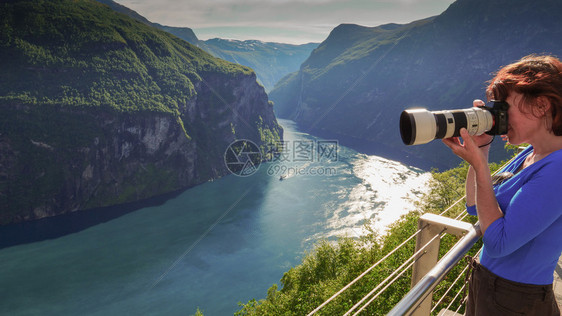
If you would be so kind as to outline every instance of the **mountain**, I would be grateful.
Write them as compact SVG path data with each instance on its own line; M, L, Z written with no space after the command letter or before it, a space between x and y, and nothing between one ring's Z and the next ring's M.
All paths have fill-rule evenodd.
M0 225L76 211L136 201L184 189L228 174L224 159L226 149L234 140L247 139L264 148L270 142L279 141L283 135L263 87L257 83L255 74L251 69L219 59L174 36L128 17L92 0L54 0L48 1L22 0L0 3L0 123Z
M256 72L259 83L262 83L266 91L270 91L279 80L286 75L295 71L299 70L300 65L308 58L313 49L317 47L319 43L311 43L299 45L265 42L254 40L238 41L240 40L228 40L216 38L203 41L199 41L197 45L198 46L216 57L252 68Z
M319 43L312 43L297 45L268 42L253 40L242 41L238 40L228 40L216 38L203 41L198 39L193 30L187 27L173 27L151 22L137 12L117 3L112 0L98 0L98 2L105 4L118 12L123 13L141 22L168 32L188 42L201 48L216 57L251 68L256 72L258 81L263 85L267 92L274 88L275 83L287 74L298 70L303 61L307 59L313 49L317 47Z
M275 103L278 117L294 119L304 129L339 139L367 151L415 164L425 163L425 167L451 167L459 162L439 141L419 146L404 146L400 138L398 126L399 116L403 109L417 106L433 110L471 107L473 98L485 99L486 82L498 68L531 53L549 53L562 56L562 44L557 40L562 34L562 25L557 14L562 8L562 2L553 0L528 1L524 0L457 0L441 15L403 25L393 24L371 27L345 24L336 27L303 64L300 70L283 78L270 93L270 97ZM500 142L496 141L493 148L494 157L501 158Z
M156 23L151 23L153 26L176 36L196 46L199 42L199 40L193 31L193 30L187 27L177 27L167 26Z
M108 6L117 12L122 13L132 18L145 24L162 30L172 34L196 46L199 41L192 29L185 27L174 27L162 25L158 23L154 23L150 21L135 11L112 0L96 0L99 2L104 4Z

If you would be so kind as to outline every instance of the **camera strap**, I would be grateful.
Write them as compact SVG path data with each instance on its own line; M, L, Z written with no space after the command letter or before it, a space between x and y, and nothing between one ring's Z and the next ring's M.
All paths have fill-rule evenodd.
M493 135L493 138L487 143L483 145L480 145L479 148L481 148L485 147L489 145L494 141L495 137L495 135Z

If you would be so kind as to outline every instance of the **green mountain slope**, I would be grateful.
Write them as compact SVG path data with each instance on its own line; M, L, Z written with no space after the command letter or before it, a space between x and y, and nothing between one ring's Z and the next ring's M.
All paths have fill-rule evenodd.
M72 211L134 201L186 188L227 174L223 156L227 146L236 139L249 139L260 145L280 139L282 130L276 121L264 90L256 81L255 73L251 69L221 60L176 37L130 18L94 1L17 1L0 3L0 143L0 224L49 216Z
M318 46L318 43L312 43L297 45L268 42L253 40L242 41L238 40L228 40L216 38L203 41L198 39L193 30L187 27L171 27L151 22L133 10L119 4L112 0L97 0L98 2L106 4L116 11L127 15L145 24L161 29L205 50L214 56L232 62L252 68L256 72L258 81L263 85L267 92L271 90L277 81L287 74L298 70L303 61L309 56L312 50Z
M2 51L3 69L0 93L2 100L18 100L32 103L100 106L109 104L116 109L129 110L152 110L168 112L176 112L178 103L186 103L194 94L194 83L200 80L198 72L205 70L226 73L250 74L252 70L219 60L181 40L115 13L99 3L86 2L68 3L58 1L52 2L24 2L3 5L2 20L5 24L2 28ZM41 87L24 84L41 79Z
M418 161L429 161L430 166L449 167L459 163L439 141L427 145L406 147L401 143L398 127L398 119L402 109L418 106L433 110L471 107L473 99L484 98L485 83L498 68L531 53L550 53L562 56L562 44L556 40L562 33L562 26L556 13L562 9L562 2L550 0L530 1L480 0L457 0L441 15L405 25L387 25L371 28L354 25L339 25L311 55L298 72L283 79L269 95L276 105L276 114L281 117L295 119L303 128L349 141L368 151L411 163Z
M158 23L154 23L139 14L135 11L116 2L112 0L96 0L99 2L109 6L111 8L116 11L124 14L147 25L160 29L176 36L192 44L196 45L199 40L196 36L192 29L185 27L174 27L162 25Z

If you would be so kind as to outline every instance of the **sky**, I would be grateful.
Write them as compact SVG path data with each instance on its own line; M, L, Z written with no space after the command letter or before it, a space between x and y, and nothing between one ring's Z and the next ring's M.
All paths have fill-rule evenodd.
M157 0L114 0L135 11L153 22L169 26L192 28L199 39L204 40L211 38L246 40L252 39L270 42L301 44L312 42L322 42L338 24L349 23L367 26L376 26L388 23L407 23L443 13L454 0Z

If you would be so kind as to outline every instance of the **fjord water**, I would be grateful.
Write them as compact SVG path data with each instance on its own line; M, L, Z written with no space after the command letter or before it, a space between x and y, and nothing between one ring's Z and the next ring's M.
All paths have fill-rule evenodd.
M316 148L325 141L298 131L293 122L280 120L284 128L287 154L304 144L313 146L316 154L309 160L293 154L261 165L255 174L245 177L232 175L189 189L160 205L145 207L106 222L94 223L87 228L64 236L0 249L0 315L192 315L199 308L207 315L232 315L238 308L236 303L265 297L268 288L279 281L284 271L299 263L306 251L322 238L334 240L339 236L358 236L364 233L364 221L369 220L380 230L413 207L413 202L424 192L429 175L421 170L375 156L368 156L329 141L336 154L321 160ZM60 225L72 225L72 221L61 217Z

